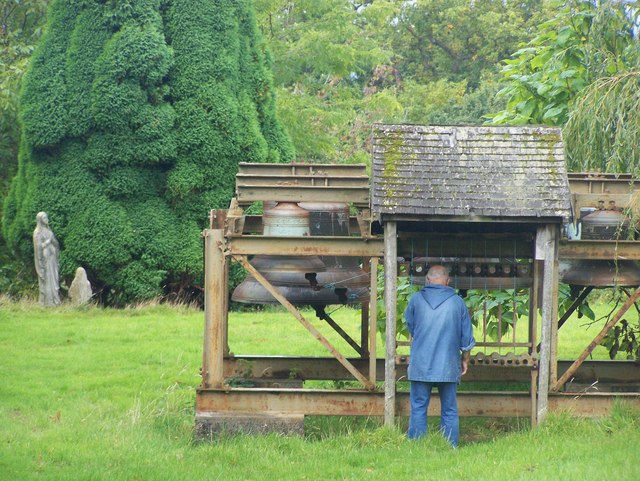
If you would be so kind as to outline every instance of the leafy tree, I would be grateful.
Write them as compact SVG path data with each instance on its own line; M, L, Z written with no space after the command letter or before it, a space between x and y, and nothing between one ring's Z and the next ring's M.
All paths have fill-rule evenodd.
M377 98L367 102L364 89L378 67L389 65L392 54L380 33L397 8L396 2L385 0L357 3L346 0L329 0L321 2L313 0L286 1L278 0L255 0L260 27L277 61L274 68L275 83L278 87L278 108L280 117L291 133L299 158L312 161L365 161L369 154L363 144L371 122L382 120L387 112L380 113L380 108L393 110L398 107L393 95L385 95L368 115L363 112L363 103L376 103Z
M638 10L622 2L612 1L571 0L563 2L556 2L557 16L540 25L538 35L525 46L516 52L511 60L506 60L503 72L507 85L499 94L507 99L506 109L491 116L493 123L565 125L577 96L584 88L600 78L619 75L638 65L639 55L637 34Z
M518 43L531 37L530 27L542 10L542 1L534 0L519 3L485 0L471 2L467 0L400 2L388 0L331 0L320 2L309 0L255 0L259 24L277 60L274 72L281 118L290 131L299 156L304 160L368 162L370 127L373 122L480 123L484 114L502 108L503 102L495 99L497 63L501 56L515 51ZM423 50L429 52L428 61L419 53Z
M577 95L567 124L564 130L568 166L573 170L584 170L631 173L640 177L640 79L640 71L635 70L608 77L600 78L588 86ZM584 135L587 131L597 135Z
M294 157L290 140L276 119L269 56L256 28L251 3L246 0L141 0L97 1L85 0L77 2L55 1L50 8L48 30L35 53L23 84L20 115L23 128L18 172L5 203L3 231L9 245L26 260L31 256L30 237L36 211L46 210L61 244L61 273L70 276L79 264L86 268L105 300L119 302L151 297L168 290L179 291L192 285L203 269L200 230L205 226L208 209L226 207L233 192L233 179L239 161L285 161Z
M17 116L19 87L30 57L36 44L41 36L48 0L31 0L27 1L13 0L5 0L0 7L0 202L4 199L10 180L15 174L17 166L17 155L19 140L19 132Z
M397 58L397 67L401 75L422 83L444 79L454 82L466 82L470 90L477 89L483 76L488 72L496 72L499 61L509 56L519 43L528 39L543 8L542 0L528 0L517 2L507 2L500 0L419 0L414 2L405 2L395 21L392 46Z

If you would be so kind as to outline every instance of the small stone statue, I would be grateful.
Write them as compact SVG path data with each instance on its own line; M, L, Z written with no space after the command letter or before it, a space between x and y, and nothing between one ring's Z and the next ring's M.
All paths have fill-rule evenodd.
M78 267L74 278L68 291L69 297L72 303L78 305L82 305L88 302L91 298L93 294L90 282L87 277L85 269L81 267Z
M39 303L45 306L56 306L60 304L59 285L59 244L53 232L49 227L49 220L46 212L39 212L36 216L37 226L34 231L33 235L35 268L38 275L39 287Z

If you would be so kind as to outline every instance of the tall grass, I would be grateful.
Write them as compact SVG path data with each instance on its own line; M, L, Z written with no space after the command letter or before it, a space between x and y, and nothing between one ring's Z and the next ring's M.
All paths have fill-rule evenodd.
M32 303L12 303L2 300L0 306L0 481L27 480L310 480L499 479L570 480L599 479L637 480L640 476L636 453L640 440L640 416L621 404L611 417L594 421L554 415L540 428L531 432L523 420L463 419L461 449L453 450L435 433L437 421L429 421L433 435L415 443L405 439L401 429L382 428L378 419L314 418L308 420L305 438L278 436L231 436L208 443L195 442L192 435L194 420L194 399L202 353L203 313L193 308L150 304L116 311L93 307L44 309ZM322 348L290 317L280 312L230 313L230 346L237 354L325 355ZM357 311L342 309L334 315L355 337L359 323ZM565 325L572 344L582 328L577 323ZM331 337L320 321L313 321ZM595 330L585 336L587 344Z

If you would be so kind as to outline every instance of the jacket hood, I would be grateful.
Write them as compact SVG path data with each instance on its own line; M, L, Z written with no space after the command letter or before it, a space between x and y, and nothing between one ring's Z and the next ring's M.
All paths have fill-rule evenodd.
M450 287L442 285L434 284L429 284L420 291L424 299L425 299L432 309L436 309L444 302L451 297L455 295L455 291Z

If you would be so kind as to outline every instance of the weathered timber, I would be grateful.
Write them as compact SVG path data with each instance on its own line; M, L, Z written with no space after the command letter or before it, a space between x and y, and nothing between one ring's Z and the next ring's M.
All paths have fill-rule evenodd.
M369 178L366 173L366 166L362 164L351 165L329 164L306 164L300 163L278 164L240 163L239 172L236 176L236 195L239 205L247 205L257 201L296 202L307 201L312 198L314 202L338 202L351 203L360 207L369 208Z
M228 289L227 284L227 263L223 254L224 246L224 235L222 229L204 230L205 246L205 323L203 347L203 368L202 377L204 387L221 387L224 381L223 372L223 360L225 349L225 327L227 323L227 316L226 301Z
M396 403L395 399L396 391L395 361L396 349L396 322L397 288L397 227L394 222L387 222L385 226L384 239L385 254L384 259L384 290L385 312L385 342L386 346L385 359L385 387L384 420L386 426L393 426L395 422Z
M328 357L307 357L240 355L224 359L224 378L252 380L286 380L290 379L309 380L351 380L352 376L336 359ZM623 384L621 383L640 384L640 362L621 360L612 361L606 360L586 360L573 375L575 382L583 384L604 383ZM470 367L462 382L484 382L527 383L530 379L529 372L532 366L521 365L507 369L495 365L475 364ZM376 381L384 381L384 358L373 359L347 358L358 370L372 379L371 363L375 365ZM400 362L395 365L396 380L406 379L407 362ZM560 372L566 371L574 360L560 360L557 365Z
M638 241L612 240L561 240L559 247L559 259L605 260L640 260L640 244Z
M370 295L369 318L369 379L373 384L377 378L377 364L376 360L377 354L377 275L379 259L377 258L371 258L370 263Z
M356 237L288 237L266 236L229 237L227 244L227 255L253 255L257 254L268 255L310 255L329 256L382 257L384 253L384 245L382 239L372 239L366 240Z
M384 416L385 393L356 390L266 389L253 389L235 388L233 389L198 389L196 393L196 417L221 413L240 414L244 415L255 414L284 413L291 415ZM458 393L458 407L460 416L519 417L528 417L531 411L531 399L528 392L474 392L466 391ZM558 393L549 395L549 408L555 411L567 411L576 416L597 417L609 415L615 402L622 400L635 408L640 408L640 393L587 393L580 396L573 394ZM395 411L400 416L410 415L408 392L398 392L395 398ZM440 414L439 395L433 392L428 414L432 416Z
M247 205L259 201L294 202L303 202L312 199L316 202L331 202L352 203L357 206L364 207L369 207L369 187L351 187L311 186L289 186L269 185L257 186L248 186L237 191L237 200L240 205Z
M554 283L557 252L556 246L557 238L557 228L552 225L546 225L539 228L536 238L536 260L543 260L542 304L541 337L541 347L539 359L538 388L536 423L540 423L545 417L548 411L548 397L551 366L551 360L555 357L551 351L554 313L553 290L558 288Z
M369 184L369 178L366 174L354 176L348 175L326 175L322 176L318 175L288 174L246 174L238 173L236 176L236 185L238 189L242 189L250 187L275 186L285 189L292 187L329 187L368 188Z
M196 390L196 416L209 412L238 413L285 413L293 415L379 416L384 416L387 399L384 393L358 390L270 389L256 389L235 388L222 390ZM490 416L494 417L517 416L529 416L530 400L528 392L459 392L458 397L458 408L461 416ZM394 398L394 410L397 416L409 416L408 392L398 392ZM433 392L428 415L439 415L440 406L438 393Z
M316 177L320 178L336 176L346 176L359 178L366 177L368 182L368 178L365 164L326 164L297 162L287 163L255 163L241 162L239 165L239 176L258 175L265 175L286 176L291 175Z

